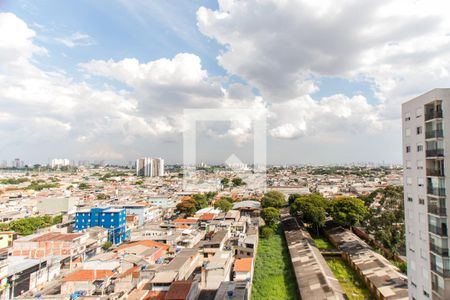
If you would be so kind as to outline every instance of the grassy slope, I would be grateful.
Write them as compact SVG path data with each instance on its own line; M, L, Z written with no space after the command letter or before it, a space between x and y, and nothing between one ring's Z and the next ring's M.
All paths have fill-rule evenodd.
M350 300L360 300L373 299L370 293L363 283L359 279L354 271L348 267L344 261L340 259L331 259L326 261L338 280Z
M252 300L268 299L287 300L294 300L298 299L298 295L295 276L293 272L287 247L283 235L277 234L268 239L260 238L255 265L255 269L253 281Z

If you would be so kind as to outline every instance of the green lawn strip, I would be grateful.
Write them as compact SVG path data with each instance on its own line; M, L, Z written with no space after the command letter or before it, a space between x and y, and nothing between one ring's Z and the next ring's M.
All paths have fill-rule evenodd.
M322 250L326 250L335 249L335 247L325 238L318 236L314 237L313 238L313 239L318 249Z
M252 300L273 299L298 300L298 293L295 276L293 272L292 265L284 237L279 232L268 239L261 238L259 242L257 255L255 265L255 270L253 279Z
M373 299L373 298L368 289L360 279L356 273L341 259L327 259L327 262L330 268L338 280L344 291L350 300L360 300Z

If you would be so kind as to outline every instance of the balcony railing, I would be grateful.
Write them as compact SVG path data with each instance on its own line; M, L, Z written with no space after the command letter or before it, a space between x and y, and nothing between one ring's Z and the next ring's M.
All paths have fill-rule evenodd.
M443 157L444 155L444 149L436 149L432 150L426 150L426 157Z
M428 205L428 213L429 213L441 216L445 216L447 215L446 211L446 207L441 207L434 205Z
M426 131L425 134L425 138L429 139L432 138L441 138L445 135L443 135L443 130L433 130L429 131Z
M449 249L444 247L440 247L431 243L428 245L430 246L430 250L435 253L440 255L441 256L448 257L449 255Z
M437 196L445 196L446 194L445 188L438 188L428 187L427 190L427 194Z
M426 121L437 118L442 118L443 114L441 110L436 110L434 111L430 111L425 114L425 121Z
M443 267L438 266L433 263L431 265L432 272L433 271L442 276L443 277L450 277L450 270L442 268Z
M447 237L447 228L445 227L440 227L429 224L429 230L430 232L440 236L443 236Z
M441 296L444 294L444 289L441 287L439 287L438 283L432 281L432 290L436 293Z
M429 176L445 176L444 171L443 169L427 169L426 171L426 175Z

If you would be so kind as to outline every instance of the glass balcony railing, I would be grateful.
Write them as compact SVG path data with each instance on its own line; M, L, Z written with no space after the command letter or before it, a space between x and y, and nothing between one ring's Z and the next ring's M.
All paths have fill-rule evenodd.
M430 205L429 203L428 208L428 213L429 213L441 216L445 216L447 215L446 211L446 207L440 207L436 205Z
M428 187L427 190L427 194L437 196L445 196L446 194L445 188L438 188Z
M436 293L441 296L444 294L444 289L437 284L439 283L433 282L432 283L432 290Z
M444 149L435 149L431 150L426 150L426 157L443 157L444 155Z
M429 224L429 232L436 234L440 236L447 236L447 227L445 226L441 226L443 227L436 226Z
M429 139L430 138L441 138L445 135L443 135L443 130L429 130L431 131L426 131L425 134L425 138Z
M444 169L427 169L426 171L426 175L429 176L445 176L444 171Z
M434 111L430 111L426 112L425 117L425 121L426 121L437 118L442 118L443 115L442 110L432 110Z
M432 263L431 266L432 271L433 271L442 276L443 277L450 277L450 270L448 269L443 268Z
M435 253L441 256L449 257L449 249L444 247L440 247L431 243L428 245L430 246L430 250Z

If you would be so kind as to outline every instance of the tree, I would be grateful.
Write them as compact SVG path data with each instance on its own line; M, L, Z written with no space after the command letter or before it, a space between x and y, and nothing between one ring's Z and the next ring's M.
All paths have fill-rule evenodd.
M193 200L194 200L196 209L199 210L208 206L208 200L205 194L196 194L192 196Z
M303 201L309 202L316 206L323 207L326 211L328 208L329 204L329 200L324 197L319 193L313 193L311 194L305 195L301 195L295 199L295 200L291 205L291 213L294 214L299 211L299 208L297 207L298 203L300 203ZM303 200L299 202L297 201L297 200Z
M233 186L241 186L246 184L240 177L236 177L232 179Z
M222 197L222 198L214 203L214 207L219 209L224 212L228 212L232 207L233 206L231 202L227 199L225 198L227 197Z
M96 195L96 199L99 200L105 200L109 198L109 196L103 193L100 193Z
M271 227L265 226L261 228L261 235L262 237L267 239L271 237L272 235L273 237L274 231Z
M316 234L318 234L320 229L325 225L326 216L326 212L325 205L314 196L308 195L309 196L301 197L297 198L291 207L291 213L295 214L297 213L301 213L301 217L303 222L310 224L315 230Z
M210 202L217 194L217 192L207 192L204 194L208 202Z
M222 183L223 187L227 187L229 186L229 182L230 182L229 178L225 178L227 177L223 178L221 181L221 185Z
M106 251L110 248L112 247L112 243L111 241L107 241L102 245L102 249Z
M261 216L262 218L265 222L267 226L272 227L277 224L280 219L280 213L279 209L273 207L270 207L262 209Z
M368 214L368 210L365 206L363 201L357 198L349 197L339 197L331 200L329 208L329 212L334 221L340 225L347 228L358 225L364 220Z
M263 208L271 207L278 208L282 207L286 202L285 197L281 192L275 191L269 191L264 195L262 199L261 204Z
M90 185L88 183L84 182L83 182L79 184L78 188L83 190L85 189L89 189L90 187Z
M301 195L297 193L292 193L294 194L290 194L288 198L288 202L290 206L295 200L301 196Z
M144 182L144 180L140 179L135 181L135 185L142 185Z
M196 203L194 199L190 199L181 202L176 205L176 212L179 213L183 213L188 216L192 216L197 210L196 207Z

